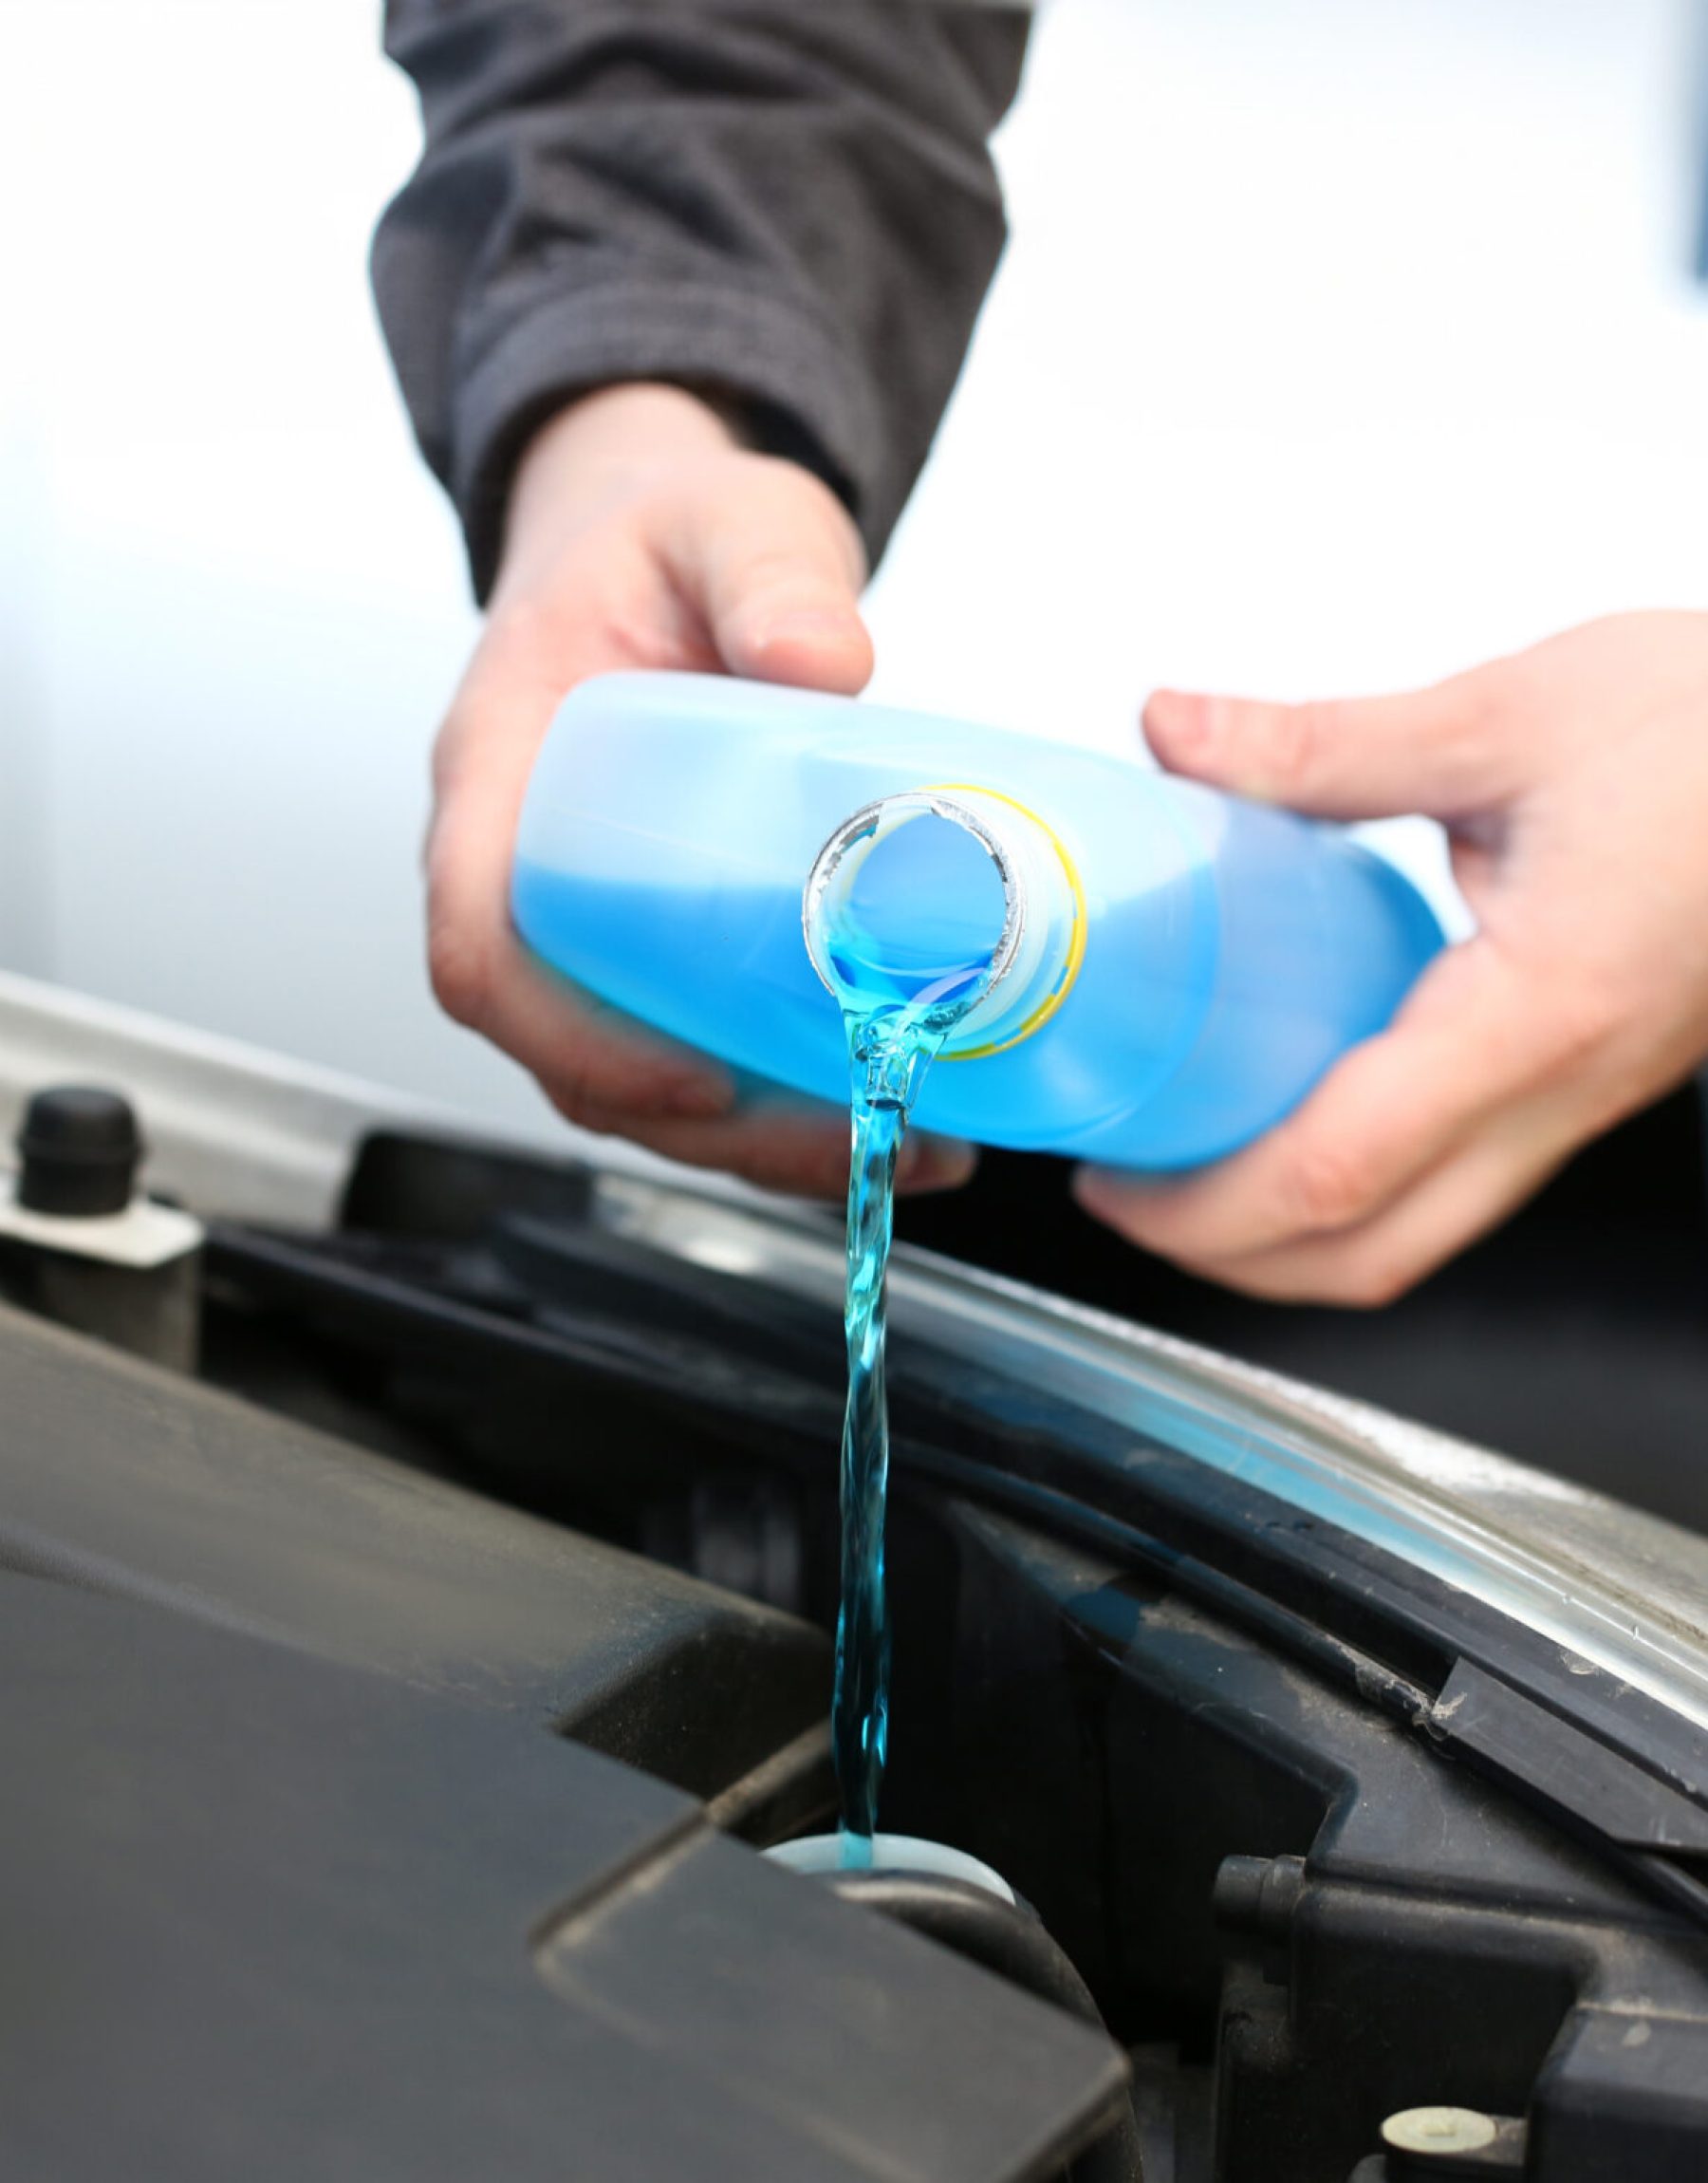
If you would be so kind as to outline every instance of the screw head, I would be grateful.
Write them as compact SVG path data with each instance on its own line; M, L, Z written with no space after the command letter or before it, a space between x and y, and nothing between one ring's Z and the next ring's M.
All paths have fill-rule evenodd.
M1495 2123L1486 2113L1447 2106L1429 2106L1401 2112L1384 2119L1381 2133L1384 2145L1393 2151L1420 2155L1450 2155L1477 2153L1493 2146L1498 2134Z

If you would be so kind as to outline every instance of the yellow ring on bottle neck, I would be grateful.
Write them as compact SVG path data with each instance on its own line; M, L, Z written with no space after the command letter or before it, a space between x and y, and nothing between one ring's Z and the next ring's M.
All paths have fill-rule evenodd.
M1077 980L1086 951L1088 916L1083 884L1068 849L1054 830L1033 811L1013 796L982 785L963 782L931 784L919 793L966 793L986 797L1011 807L1038 828L1051 846L1063 868L1073 904L1073 920L1067 957L1054 987L1025 1020L1008 1037L961 1052L942 1052L938 1058L939 1064L990 1057L1020 1044L1044 1026L1061 1007Z

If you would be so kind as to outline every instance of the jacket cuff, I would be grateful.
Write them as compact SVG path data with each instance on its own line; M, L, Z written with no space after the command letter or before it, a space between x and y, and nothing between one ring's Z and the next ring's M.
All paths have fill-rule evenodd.
M477 360L458 369L450 485L464 531L475 596L484 604L495 579L511 477L527 441L551 414L578 396L607 384L640 380L714 384L744 404L756 444L811 468L849 507L874 567L905 498L905 482L883 476L883 435L870 392L829 336L811 317L771 294L712 287L608 284L549 298L515 316Z

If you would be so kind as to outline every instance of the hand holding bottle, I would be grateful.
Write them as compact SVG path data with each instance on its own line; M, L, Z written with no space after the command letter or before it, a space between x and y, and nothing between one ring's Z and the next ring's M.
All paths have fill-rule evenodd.
M726 1168L770 1186L837 1196L846 1187L847 1116L797 1101L735 1107L730 1074L703 1054L609 1017L529 958L510 927L508 877L518 812L536 749L564 693L589 675L628 666L724 671L832 692L857 692L871 672L871 645L857 608L864 560L854 526L833 494L803 468L745 450L715 406L675 386L625 384L590 395L556 417L529 444L514 481L504 554L485 630L435 751L435 812L427 849L430 973L441 1005L519 1059L571 1121L622 1134L673 1157ZM909 1144L901 1186L936 1187L963 1179L973 1160L967 1148L917 1135Z
M1265 1297L1374 1306L1400 1294L1512 1211L1581 1145L1685 1078L1708 1049L1708 613L1631 614L1597 622L1413 696L1292 707L1158 693L1143 724L1156 753L1172 771L1275 802L1345 820L1422 811L1447 822L1456 875L1480 927L1427 972L1387 1032L1350 1053L1298 1110L1253 1147L1189 1181L1145 1184L1109 1171L1082 1172L1080 1202L1128 1237L1209 1278Z

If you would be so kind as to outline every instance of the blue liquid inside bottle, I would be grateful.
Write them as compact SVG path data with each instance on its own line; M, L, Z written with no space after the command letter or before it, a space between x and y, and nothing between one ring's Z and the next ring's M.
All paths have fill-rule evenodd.
M826 1008L827 966L804 945L802 887L831 839L874 812L868 853L845 856L849 886L835 924L844 970L881 961L902 989L951 973L999 891L1018 921L1010 965L947 1037L915 1109L919 1124L978 1141L1158 1170L1197 1165L1243 1145L1294 1108L1348 1046L1382 1030L1442 940L1435 916L1402 874L1336 828L1235 799L1095 752L823 696L696 676L617 675L584 683L565 701L538 758L519 830L511 896L516 925L538 956L606 1003L721 1057L744 1074L843 1104L848 1060L836 1010Z

